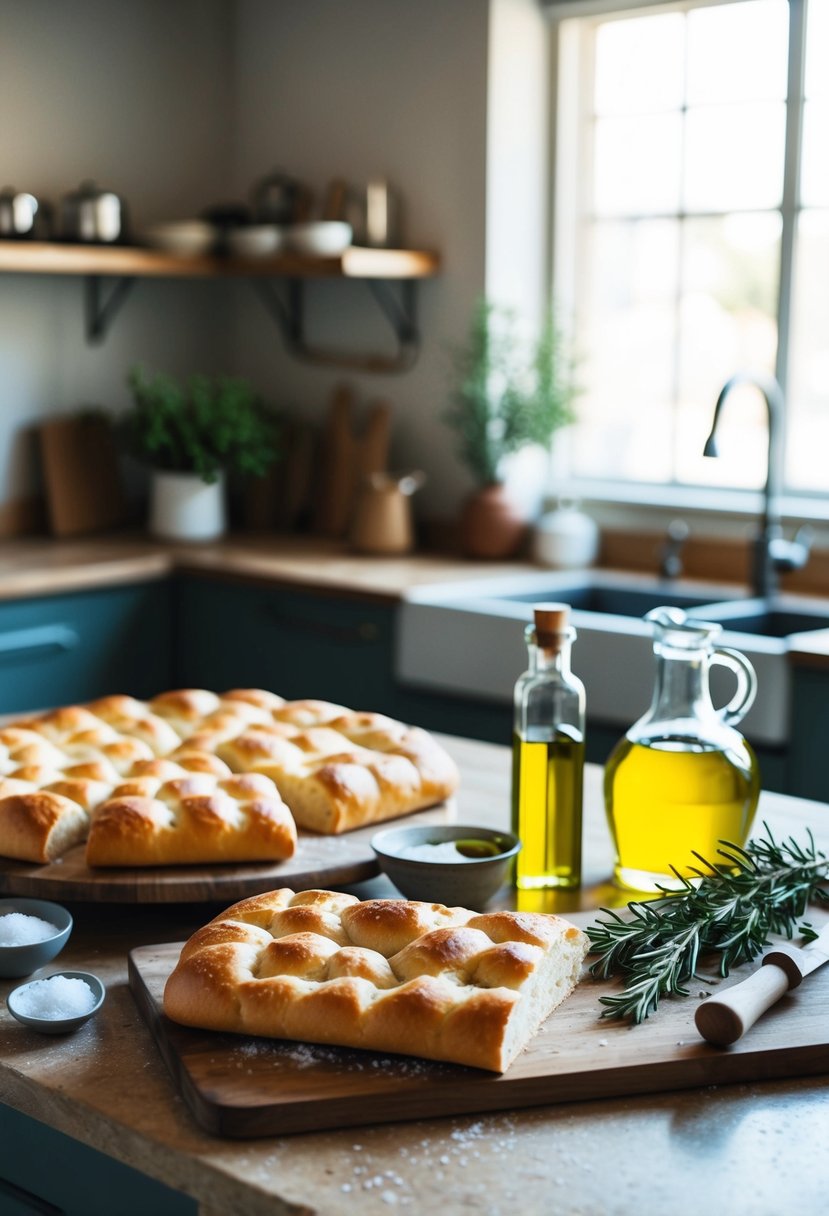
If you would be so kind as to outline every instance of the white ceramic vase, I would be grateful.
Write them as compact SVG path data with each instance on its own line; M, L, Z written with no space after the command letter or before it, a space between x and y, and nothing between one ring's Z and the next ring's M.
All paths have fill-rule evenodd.
M533 559L539 564L553 568L566 569L584 568L592 565L598 556L600 537L599 528L593 519L580 511L574 502L563 500L558 507L542 516L535 528L531 545Z
M215 483L206 483L196 474L160 471L155 471L152 476L150 506L150 530L154 536L167 540L206 541L220 537L226 530L225 481L223 473Z

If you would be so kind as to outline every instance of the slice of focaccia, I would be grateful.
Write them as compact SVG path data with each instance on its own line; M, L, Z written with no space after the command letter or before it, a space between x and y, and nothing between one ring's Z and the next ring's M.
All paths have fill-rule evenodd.
M370 1049L459 1063L503 1073L550 1014L567 997L579 979L589 940L581 930L556 915L500 911L482 915L462 908L396 900L360 901L348 894L282 889L238 902L195 933L185 945L164 989L164 1012L175 1022L211 1030Z
M76 801L55 790L39 789L30 783L19 782L15 779L4 779L0 785L0 854L9 858L40 863L50 862L84 840L89 826L89 817L86 810Z

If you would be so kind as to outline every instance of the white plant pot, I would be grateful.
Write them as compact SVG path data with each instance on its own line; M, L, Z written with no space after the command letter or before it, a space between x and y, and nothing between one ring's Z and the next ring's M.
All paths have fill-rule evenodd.
M207 484L197 474L155 471L152 475L150 509L150 531L157 537L173 540L202 541L214 539L222 535L226 528L225 481L223 473L215 483Z

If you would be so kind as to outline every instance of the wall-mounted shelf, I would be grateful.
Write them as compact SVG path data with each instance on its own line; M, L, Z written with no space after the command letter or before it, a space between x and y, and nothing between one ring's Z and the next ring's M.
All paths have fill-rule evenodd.
M366 371L399 371L411 366L418 352L419 338L416 315L416 282L437 275L440 263L437 254L421 251L351 247L336 257L315 257L289 252L256 259L210 256L185 256L137 247L103 247L66 244L0 241L0 273L13 273L84 276L86 283L86 333L88 342L101 342L136 278L218 279L231 278L250 280L279 324L290 352L310 362L347 366ZM304 317L305 285L309 280L363 279L368 285L394 331L399 346L395 355L352 355L320 349L307 342Z

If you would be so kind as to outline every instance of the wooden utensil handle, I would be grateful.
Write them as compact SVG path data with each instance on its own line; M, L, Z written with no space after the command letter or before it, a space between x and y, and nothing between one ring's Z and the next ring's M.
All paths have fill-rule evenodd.
M788 975L778 965L763 965L747 979L718 995L704 1000L696 1010L695 1023L701 1035L709 1042L718 1046L727 1046L738 1040L758 1019L773 1004L790 988Z

